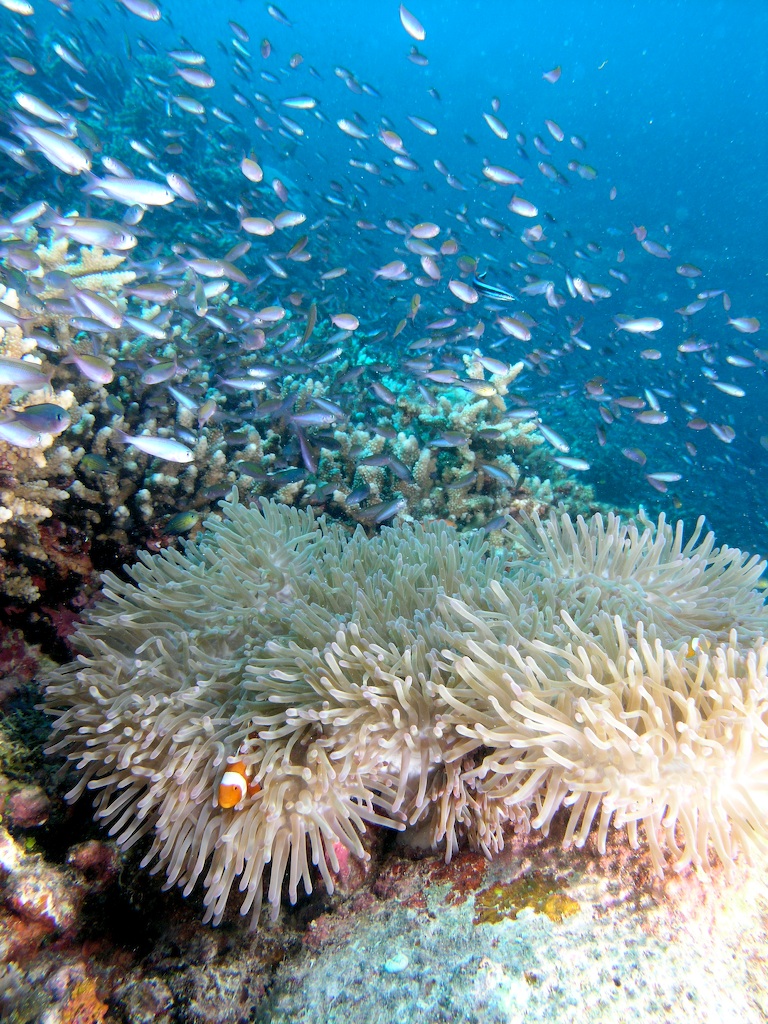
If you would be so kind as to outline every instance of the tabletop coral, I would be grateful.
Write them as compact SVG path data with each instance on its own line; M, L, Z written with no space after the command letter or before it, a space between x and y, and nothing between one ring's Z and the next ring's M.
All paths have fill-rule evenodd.
M64 752L78 773L69 800L91 791L97 815L124 848L149 835L151 844L142 862L188 893L202 881L208 920L221 921L233 885L246 893L240 910L258 918L265 872L273 914L278 912L285 875L290 899L313 886L314 864L331 892L339 845L364 858L361 835L370 823L423 830L450 857L463 837L490 856L503 846L505 825L546 829L561 807L569 816L565 842L583 843L596 822L600 846L610 826L626 828L631 845L639 844L639 825L660 873L670 852L678 868L690 863L706 870L715 856L729 866L740 849L747 855L765 845L768 777L768 616L755 586L765 565L696 532L688 542L662 520L639 527L616 518L571 521L566 515L508 525L502 549L492 549L481 532L460 533L443 523L385 528L376 537L271 501L246 508L234 493L185 550L142 555L127 581L106 573L103 596L74 638L80 657L47 680L46 705L55 727L50 753Z

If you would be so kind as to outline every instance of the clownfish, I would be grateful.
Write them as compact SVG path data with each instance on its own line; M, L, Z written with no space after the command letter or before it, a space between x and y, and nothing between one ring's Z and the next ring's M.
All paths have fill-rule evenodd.
M260 787L256 781L249 781L245 764L241 760L234 763L229 764L220 782L218 790L218 805L224 809L231 809L241 802L247 795L259 792Z
M688 659L695 657L697 654L708 653L711 647L710 641L703 637L698 636L692 639L688 644L686 655Z

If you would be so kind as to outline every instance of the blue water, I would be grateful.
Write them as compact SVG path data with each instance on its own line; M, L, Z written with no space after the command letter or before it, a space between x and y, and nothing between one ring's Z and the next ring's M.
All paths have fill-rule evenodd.
M236 19L251 34L255 85L273 99L304 89L317 96L331 121L358 111L373 123L384 113L406 134L409 151L425 166L426 179L437 185L441 178L429 165L437 155L459 176L477 171L479 158L502 159L514 146L494 139L480 117L494 95L502 100L501 116L510 131L543 132L543 117L551 118L587 140L589 160L599 169L602 181L620 185L620 206L608 210L604 202L591 205L588 189L579 194L579 210L570 210L576 224L626 223L627 217L658 226L669 222L681 234L675 248L708 256L727 277L728 288L745 287L744 302L765 300L765 276L756 265L764 253L768 215L758 170L768 159L765 100L768 89L768 9L757 0L711 3L647 3L611 5L596 1L577 4L545 0L529 5L461 0L428 0L414 10L428 32L420 49L430 58L428 67L417 67L406 58L413 41L400 26L397 3L340 0L282 5L293 26L290 30L267 15L266 4L243 2L218 5L194 1L162 5L177 29L115 14L108 23L134 40L141 34L159 48L178 45L180 35L205 54L218 84L214 100L234 115L243 111L227 97L230 86L244 87L216 42L231 46L227 19ZM296 163L318 186L335 175L350 175L344 164L358 149L332 127L315 125L309 153L296 152ZM395 204L422 215L438 213L455 197L445 191L435 204L418 194L418 184L396 203L375 204L388 213ZM341 65L379 90L383 99L352 95L332 72ZM306 62L284 77L285 87L258 82L259 66L275 71L296 51ZM439 135L432 140L402 122L408 113L425 116L439 126ZM541 74L559 64L564 74L555 87L541 81ZM263 63L258 57L258 44L265 36L274 45L273 56ZM465 131L479 142L479 151L462 142ZM427 96L428 88L438 88L442 102ZM324 77L320 82L309 73L309 64Z
M383 227L388 217L406 222L435 221L488 271L488 280L516 292L528 273L551 279L567 301L560 311L548 308L543 298L521 296L518 306L540 323L530 344L504 340L492 353L514 362L534 349L559 351L569 336L569 320L584 317L581 336L591 347L550 358L546 377L530 369L520 390L591 468L580 476L606 502L684 517L706 516L722 541L768 553L765 474L768 467L768 211L764 181L768 157L768 7L759 0L712 3L494 2L415 0L410 7L427 32L418 43L403 30L395 2L287 0L280 7L293 25L282 25L261 2L163 1L161 22L145 22L117 5L75 1L68 17L39 0L34 18L22 19L0 10L7 53L21 53L15 22L34 26L40 73L31 79L5 71L3 102L19 87L61 103L77 81L97 95L107 116L88 121L108 150L151 178L115 127L125 96L142 96L144 141L160 146L159 124L195 134L182 157L162 165L184 174L216 207L155 210L148 217L157 250L196 230L208 256L222 256L237 239L237 189L223 184L248 149L294 186L288 207L304 211L324 269L345 264L349 273L319 289L315 270L297 264L289 282L272 281L274 302L290 290L332 289L368 330L393 330L416 290L422 294L421 325L457 303L446 289L448 260L440 284L428 291L409 282L372 286L372 270L395 258L400 238ZM613 396L659 389L667 424L640 425L626 411L598 443L598 404L585 396L584 383L600 376ZM174 78L166 49L185 46L201 51L217 84L212 90L195 89ZM72 182L46 168L21 190L18 201L76 195ZM167 91L188 94L238 119L232 127L209 115L205 122L166 108ZM398 170L376 134L383 124L399 133L420 170ZM550 243L535 247L552 257L551 266L509 267L530 255L519 234L540 222ZM612 297L593 304L567 296L565 272L611 288ZM615 315L660 317L665 327L648 338L615 331ZM79 77L50 55L51 39L69 40L91 72ZM481 174L484 160L513 169L526 180L523 187L491 187ZM249 79L235 72L230 18L249 33ZM460 324L486 323L483 346L502 341L492 312L481 305L461 312ZM674 312L705 289L726 291L732 303L728 314L719 295L686 321ZM530 222L505 210L513 191L536 203L540 215ZM632 226L645 226L649 238L669 248L670 259L658 259L641 249ZM731 444L685 425L694 417L735 430ZM483 119L495 96L510 138L497 139ZM337 129L336 120L355 116L371 138L360 145ZM645 482L647 472L679 472L683 477L661 495ZM321 114L279 106L283 98L312 95ZM727 316L759 318L760 330L746 335L727 325ZM711 346L705 354L680 354L677 347L694 334ZM573 159L597 169L596 180L584 180L566 168ZM535 166L542 159L554 165L567 184L551 183ZM350 91L336 70L342 68L377 94ZM17 166L0 156L0 181L19 183ZM692 282L674 271L681 262L700 266L703 275ZM649 460L641 470L620 452L640 446ZM406 118L424 117L439 129L434 137L421 133ZM484 215L507 225L498 238L476 222ZM450 188L432 161L440 159L464 190ZM743 388L743 398L722 394L713 379ZM556 142L544 125L547 118L562 126L566 141ZM391 342L393 359L402 355L413 332ZM349 166L349 159L376 162L379 175ZM300 137L280 125L281 113L303 128ZM413 45L429 60L423 67L407 59ZM643 348L657 348L663 357L653 362L638 355ZM558 65L563 75L552 85L541 76ZM532 142L538 134L553 155L541 156ZM609 266L629 276L625 285L607 275ZM273 216L281 206L271 195L263 200ZM168 88L148 82L149 75L167 76ZM358 218L378 225L375 232L356 228ZM587 142L583 152L568 143L572 134ZM237 104L232 89L247 97L253 109ZM255 274L254 250L241 265ZM256 128L253 116L262 116L272 130ZM594 250L588 259L573 255L590 244ZM748 367L727 363L727 356L754 363ZM259 53L264 38L272 45L268 58ZM304 59L290 69L293 53Z

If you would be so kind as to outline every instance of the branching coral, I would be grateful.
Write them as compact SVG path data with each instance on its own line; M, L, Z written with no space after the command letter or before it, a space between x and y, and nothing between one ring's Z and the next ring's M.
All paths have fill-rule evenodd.
M313 863L331 892L339 843L362 858L361 834L368 823L422 829L451 856L462 836L490 855L503 846L505 824L547 829L560 807L569 811L566 842L583 843L596 821L601 846L611 823L626 830L633 846L641 823L656 870L663 871L666 846L677 864L708 868L714 854L726 864L765 845L768 807L768 655L766 610L754 588L764 564L697 534L687 543L662 520L641 530L614 517L572 523L565 517L508 526L503 550L492 550L480 533L459 533L443 524L385 529L374 538L273 502L246 509L234 495L187 549L143 556L127 582L105 574L105 595L74 638L81 657L48 680L46 702L57 732L49 752L64 752L80 773L69 800L92 790L98 817L125 848L148 834L154 838L144 861L188 893L202 880L208 920L220 921L235 882L246 895L241 910L259 916L264 871L269 866L268 898L276 914L286 873L290 900L311 889ZM240 776L242 791L234 808L219 793L225 771Z
M207 320L192 314L188 300L195 285L188 273L180 285L187 293L177 306L172 298L159 304L141 270L125 270L126 255L57 236L68 227L62 222L50 230L20 225L13 240L30 266L27 289L0 288L3 304L19 310L20 323L0 328L0 352L40 360L53 385L34 395L0 387L0 413L11 404L15 416L25 405L51 401L67 412L69 428L29 450L0 440L0 592L35 601L53 566L41 523L56 517L98 545L166 544L162 531L177 512L205 512L234 485L244 494L271 496L292 505L320 507L369 526L399 514L403 519L443 518L463 528L497 524L506 513L545 511L559 500L582 512L596 509L593 489L554 464L531 419L519 421L505 403L523 401L509 391L525 366L494 361L495 372L485 369L479 349L464 355L465 380L459 363L434 381L422 376L427 368L442 369L432 354L409 366L388 366L386 348L352 336L338 350L328 349L332 325L317 326L300 361L293 354L306 325L294 304L282 323L270 329L268 319L239 347L221 341L256 317L256 297L212 290ZM122 432L176 438L194 453L189 465L164 462L121 442ZM18 275L8 254L0 259L0 276L17 283ZM248 386L250 374L262 375L255 392Z

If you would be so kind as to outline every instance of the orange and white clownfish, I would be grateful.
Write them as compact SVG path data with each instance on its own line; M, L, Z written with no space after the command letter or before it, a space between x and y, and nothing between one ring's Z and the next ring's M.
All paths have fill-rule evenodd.
M218 790L218 805L224 809L231 809L241 802L247 794L259 793L260 787L257 782L248 780L246 765L241 760L228 765L220 782Z
M710 641L704 637L698 636L689 641L685 657L689 659L694 657L698 654L707 654L712 645Z

